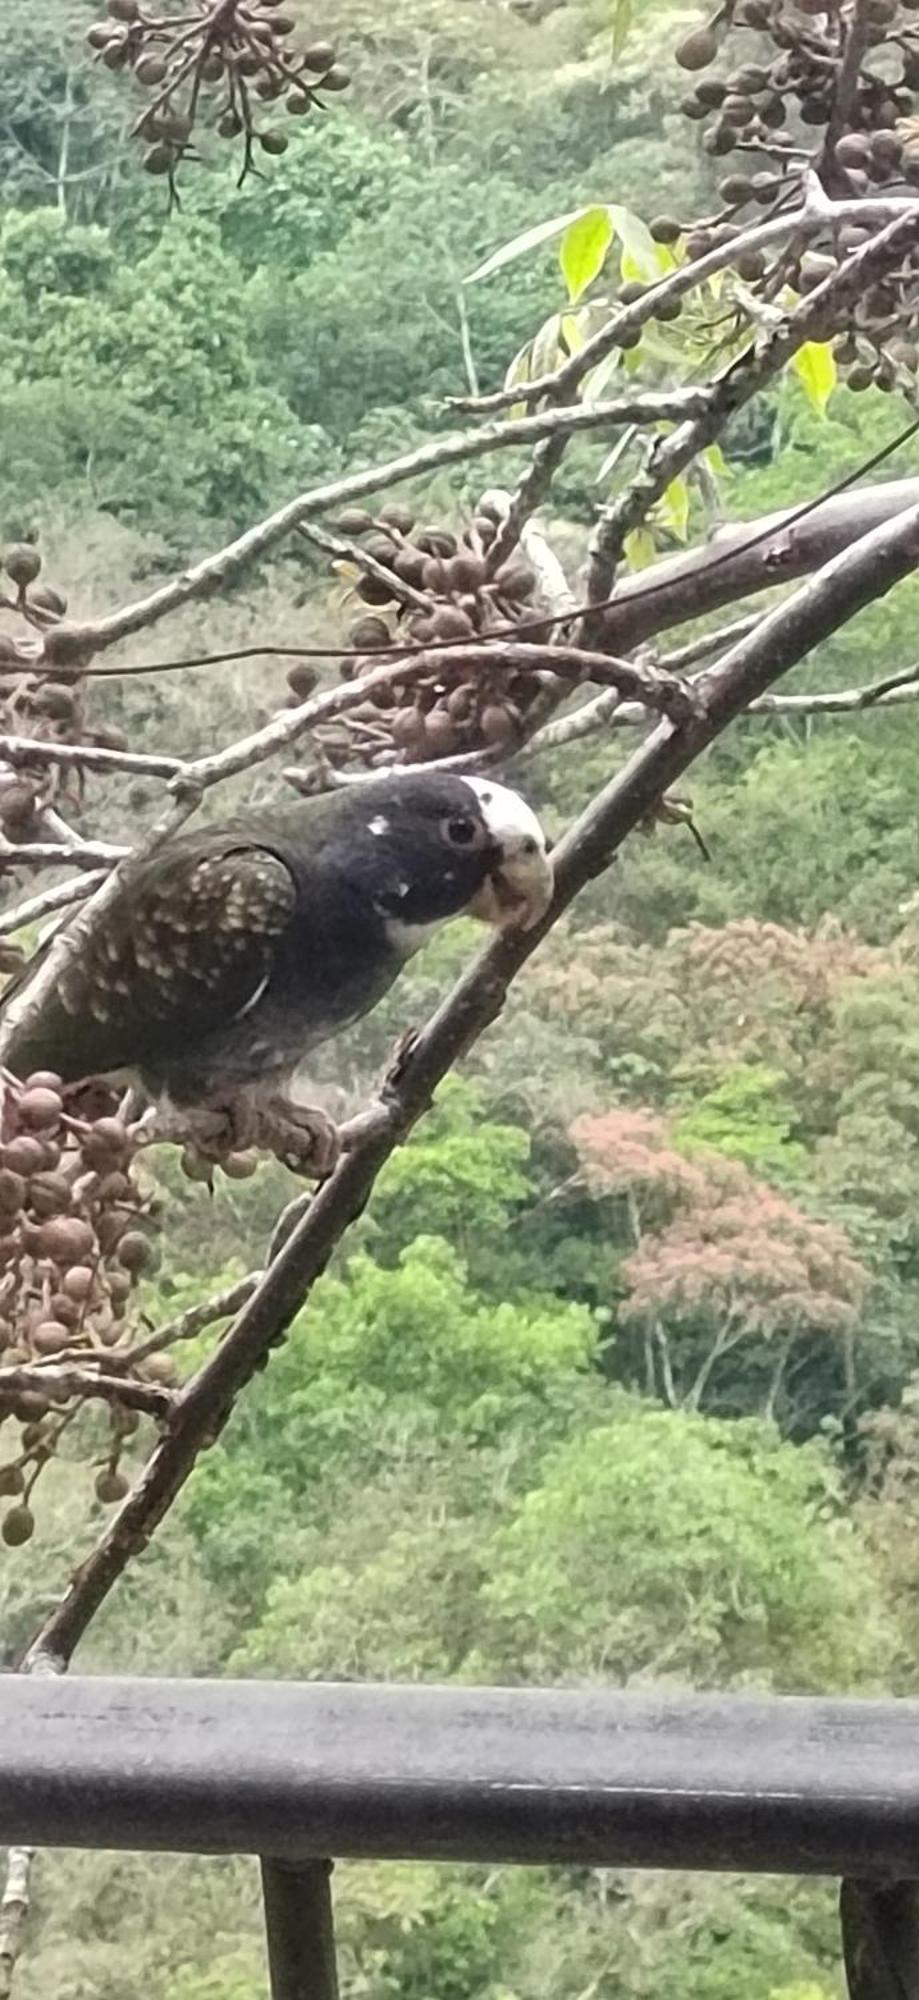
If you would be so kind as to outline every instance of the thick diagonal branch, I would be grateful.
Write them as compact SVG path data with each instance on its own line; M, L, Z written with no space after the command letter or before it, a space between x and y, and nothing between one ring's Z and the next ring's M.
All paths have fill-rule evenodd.
M703 546L667 559L619 581L613 603L604 612L603 643L615 652L627 652L655 635L781 584L793 582L824 564L863 535L919 501L919 478L889 482L834 496L797 521L798 509L786 509L752 522L733 524L720 530Z

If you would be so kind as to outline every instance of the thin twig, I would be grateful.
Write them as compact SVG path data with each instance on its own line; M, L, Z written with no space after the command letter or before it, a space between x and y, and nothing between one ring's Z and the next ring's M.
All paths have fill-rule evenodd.
M185 768L183 760L171 757L100 748L92 745L68 744L44 739L0 734L0 762L14 768L55 764L60 767L93 770L103 773L112 772L170 780Z
M358 570L384 584L392 599L428 613L430 609L430 599L426 594L401 578L391 569L378 560L359 543L332 532L313 522L301 522L297 531L304 540L334 560L351 562Z
M565 747L609 725L623 704L617 690L606 690L599 695L587 701L571 713L547 722L530 740L526 748L528 755L547 749ZM641 704L629 703L628 707L636 719L646 712Z
M701 636L670 652L654 656L654 663L659 669L669 672L680 672L724 646L746 636L753 631L764 613L757 610Z
M848 175L839 166L835 156L836 147L842 135L859 122L853 116L862 61L869 48L872 24L868 0L853 0L847 24L842 58L833 91L830 112L820 153L815 165L816 176L832 190L836 183L845 190L849 187Z
M912 704L919 701L919 665L875 683L843 689L801 694L767 693L750 702L744 714L754 717L781 715L800 717L855 713ZM582 704L570 714L549 723L528 742L522 754L563 747L601 729L620 729L647 725L648 713L643 703L621 701L612 689ZM747 628L754 630L759 618Z
M800 695L764 695L752 704L749 712L753 714L784 714L800 716L860 712L873 708L884 709L919 702L919 667L914 667L901 674L866 686Z
M89 870L114 864L130 851L127 847L101 842L36 842L19 843L0 842L0 874L23 867L69 865L84 867Z
M107 1355L105 1365L119 1369L135 1367L154 1353L159 1353L181 1342L190 1340L216 1322L230 1318L246 1303L259 1281L260 1273L250 1273L207 1300L194 1305L129 1349Z
M0 935L9 935L49 913L82 901L105 882L108 871L85 873L36 894L0 913Z
M0 1367L0 1408L4 1397L36 1392L61 1402L79 1398L95 1398L122 1405L161 1420L167 1417L174 1401L174 1392L160 1385L136 1381L127 1376L115 1375L72 1364L63 1356L34 1364ZM106 1364L113 1357L105 1355Z

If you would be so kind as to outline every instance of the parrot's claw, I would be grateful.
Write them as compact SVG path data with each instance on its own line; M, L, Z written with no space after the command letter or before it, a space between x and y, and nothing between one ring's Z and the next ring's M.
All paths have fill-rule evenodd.
M316 1107L300 1105L282 1097L276 1097L268 1102L258 1117L255 1142L273 1153L280 1162L298 1173L320 1180L328 1178L337 1163L342 1148L337 1125L325 1112Z

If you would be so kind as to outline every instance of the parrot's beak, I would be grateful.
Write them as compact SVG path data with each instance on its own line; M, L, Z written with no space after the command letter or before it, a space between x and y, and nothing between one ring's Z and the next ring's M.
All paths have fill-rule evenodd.
M530 807L515 793L486 779L468 780L478 792L485 821L494 843L495 859L482 886L468 907L469 914L499 928L533 928L545 914L552 899L554 880L543 831Z
M491 873L469 907L471 915L502 929L518 927L527 930L533 928L546 913L553 895L553 874L550 861L545 853L519 852L508 854Z

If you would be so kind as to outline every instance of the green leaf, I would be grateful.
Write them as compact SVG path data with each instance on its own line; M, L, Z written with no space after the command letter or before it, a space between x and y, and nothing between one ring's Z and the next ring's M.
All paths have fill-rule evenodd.
M586 332L581 314L573 313L565 313L560 316L559 339L566 353L570 356L580 351L585 344Z
M665 247L656 244L644 222L629 209L619 204L609 204L608 213L614 230L622 245L621 271L624 279L635 279L645 283L656 281L669 265L668 258L661 259L660 251Z
M581 393L581 401L590 406L603 400L611 385L618 386L613 380L620 374L622 350L614 349L584 378Z
M614 58L618 57L625 45L632 26L633 17L632 0L616 0L613 17L612 54Z
M682 540L686 539L688 527L690 498L687 482L681 477L675 477L667 487L660 503L659 516L663 523Z
M503 386L508 389L529 381L531 373L532 342L527 342L515 355L506 372ZM524 401L512 406L507 412L509 420L513 420L528 413L528 406Z
M602 486L608 479L610 475L626 457L631 450L638 435L637 427L633 425L626 428L606 455L596 475L595 484Z
M646 348L643 340L634 346L622 352L621 359L622 368L627 375L634 376L640 373L644 365L646 357Z
M530 352L530 379L533 380L553 371L563 358L560 348L559 339L561 320L560 314L553 314L538 331L532 342Z
M807 342L792 357L790 367L797 376L810 403L822 415L837 382L837 369L832 347L827 343Z
M578 217L580 211L572 211L567 214L536 225L511 240L489 255L463 282L469 283L478 282L557 236L562 235Z
M653 534L647 527L639 527L626 536L624 543L624 552L628 566L632 570L639 570L645 568L655 560L656 550Z
M614 234L614 225L608 209L603 206L596 206L583 212L566 228L559 247L559 259L570 302L575 303L600 272Z
M726 478L728 474L728 465L721 447L716 441L705 449L703 456L710 470L716 478Z
M659 330L655 322L651 321L642 329L641 350L646 357L661 362L670 370L680 374L685 374L689 357L685 341L682 345L677 335L668 330L666 334Z
M510 388L519 385L530 380L532 343L528 342L520 348L507 369L504 380L504 388Z

